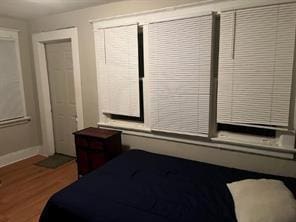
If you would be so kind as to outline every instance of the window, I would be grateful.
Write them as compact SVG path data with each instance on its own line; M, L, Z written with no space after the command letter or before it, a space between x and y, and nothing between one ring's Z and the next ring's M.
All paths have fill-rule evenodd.
M152 130L173 133L183 134L188 135L207 136L209 129L209 120L211 89L212 41L213 15L211 15L153 23L148 25L149 59L150 88L151 102L151 112Z
M96 30L95 35L97 51L98 76L99 76L98 81L101 95L99 95L102 103L100 103L102 112L106 115L110 115L114 117L127 116L125 117L139 118L141 117L140 100L139 62L138 49L138 24L123 26L113 27Z
M294 129L292 121L294 114L293 87L295 87L293 78L296 16L296 4L283 4L224 12L221 15L220 40L217 107L218 137L228 141L244 141L244 143L250 143L254 142L263 145L277 147L294 148L294 134L288 131Z
M243 146L241 150L270 155L281 152L290 155L294 146L294 128L293 123L295 93L293 89L296 80L293 75L296 17L296 5L291 3L221 12L221 18L215 14L193 14L193 8L138 15L97 21L94 25L95 32L99 88L100 125L131 130L148 132L151 137L186 140L194 144L205 141L214 146L219 147L223 145L236 149L232 146Z
M118 120L122 120L138 122L144 122L144 94L143 89L144 69L144 54L143 35L143 27L139 26L138 29L138 60L139 80L139 98L140 112L140 116L138 117L134 117L123 115L119 115L111 114L110 117L111 119Z
M11 31L0 29L0 97L1 95L0 104L0 123L5 121L16 120L22 118L26 116L25 102L24 97L23 85L20 60L18 40L18 31Z
M247 124L261 126L292 128L289 124L291 115L295 115L291 111L294 105L291 101L292 77L293 72L296 16L296 8L295 4L285 4L226 12L221 14L220 57L219 62L217 119L218 123L231 124Z

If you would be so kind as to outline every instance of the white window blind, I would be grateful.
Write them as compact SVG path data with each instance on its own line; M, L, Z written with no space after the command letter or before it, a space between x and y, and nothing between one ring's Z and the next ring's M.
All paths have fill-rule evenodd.
M212 15L197 17L169 21L149 24L148 28L149 40L148 38L149 48L149 71L150 77L152 129L159 131L176 133L181 134L195 135L208 134L209 122L209 109L210 91L211 69L212 28Z
M288 127L291 95L294 53L296 18L296 4L285 4L226 12L221 13L220 47L218 84L217 122L224 123L251 124Z
M122 115L136 117L140 117L139 92L139 78L138 55L138 25L130 25L126 26L116 27L96 30L95 35L97 60L99 88L101 103L101 109L103 113Z
M25 110L22 80L20 68L20 63L19 59L17 43L17 39L9 36L6 31L0 31L0 121L10 120L20 118L25 116ZM17 35L14 32L13 35ZM3 32L5 34L3 37Z

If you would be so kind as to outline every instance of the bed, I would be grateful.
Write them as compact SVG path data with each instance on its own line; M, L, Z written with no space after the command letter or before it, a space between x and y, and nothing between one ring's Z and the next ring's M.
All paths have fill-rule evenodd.
M236 221L232 197L225 183L250 178L257 179L262 178L277 179L282 180L295 196L296 192L296 179L262 174L198 162L151 153L139 150L131 150L121 155L97 170L83 177L76 182L55 194L50 198L45 207L40 218L40 222L56 222L60 221L83 222L196 222L229 222Z

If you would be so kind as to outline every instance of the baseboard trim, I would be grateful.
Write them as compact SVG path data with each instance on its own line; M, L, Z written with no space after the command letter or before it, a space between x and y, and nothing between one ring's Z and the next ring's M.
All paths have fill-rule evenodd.
M2 156L0 156L0 168L11 164L17 162L31 157L39 154L40 152L40 147L42 146L35 146L33 147L32 147L20 150L12 153L6 154Z

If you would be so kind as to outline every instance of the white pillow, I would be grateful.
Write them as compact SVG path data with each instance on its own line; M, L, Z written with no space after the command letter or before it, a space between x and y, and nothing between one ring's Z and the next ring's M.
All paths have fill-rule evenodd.
M245 180L239 181L227 184L228 188L232 195L234 201L236 217L238 222L296 222L296 201L291 192L284 184L284 183L278 180L262 179L257 180L253 179L247 179Z

